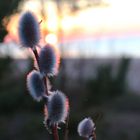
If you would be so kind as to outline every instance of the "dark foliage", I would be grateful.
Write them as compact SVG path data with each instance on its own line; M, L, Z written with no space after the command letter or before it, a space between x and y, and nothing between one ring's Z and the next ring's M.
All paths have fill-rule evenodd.
M100 66L97 70L97 74L96 78L90 79L87 85L88 92L87 97L88 99L86 104L89 105L95 105L103 103L113 98L121 95L126 93L126 87L127 83L126 82L126 78L129 66L130 60L131 59L123 58L120 62L119 66L115 75L113 74L113 70L111 64L106 65L102 66Z
M3 24L3 19L8 16L10 16L14 11L15 13L17 6L18 8L18 5L21 0L1 0L0 3L0 42L2 42L4 37L7 33L7 31Z

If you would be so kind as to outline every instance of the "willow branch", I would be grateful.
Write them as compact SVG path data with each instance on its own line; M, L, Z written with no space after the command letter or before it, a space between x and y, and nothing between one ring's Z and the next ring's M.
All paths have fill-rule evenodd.
M57 125L55 125L57 124L53 125L52 129L54 140L59 140L59 138L58 134ZM38 53L36 48L33 48L32 50L34 54L35 58L37 62L38 67L39 69L39 58ZM46 92L45 90L47 97L49 94L48 93L47 80L45 76L44 75L43 79L42 79L45 86Z

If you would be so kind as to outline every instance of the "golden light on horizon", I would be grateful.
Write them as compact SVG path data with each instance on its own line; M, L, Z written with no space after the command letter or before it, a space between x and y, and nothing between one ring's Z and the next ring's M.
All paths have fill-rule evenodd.
M38 22L42 22L40 24L41 33L42 35L41 40L46 37L47 34L51 32L53 32L57 34L58 30L59 23L58 22L57 8L55 3L50 1L46 3L43 5L44 11L40 11L42 10L42 7L40 2L36 0L36 1L31 0L29 1L28 1L23 4L22 3L22 7L20 6L22 10L22 12L26 11L30 11L34 13L33 14L37 17L38 21ZM16 13L18 14L13 15L10 17L10 21L7 26L7 29L10 35L10 36L8 34L8 37L11 37L11 36L18 39L17 31L18 29L18 21L20 17L21 13ZM41 13L44 12L43 14Z
M40 25L45 39L47 34L52 33L58 34L60 27L66 37L70 35L77 34L77 35L86 34L100 34L104 35L105 34L112 33L117 34L123 32L131 32L131 30L140 31L140 18L138 18L138 13L140 12L139 5L140 7L140 2L137 0L131 1L133 0L123 0L125 1L117 0L106 0L109 4L109 6L101 7L94 7L87 8L83 10L79 10L76 14L70 15L66 15L62 17L59 19L56 3L49 1L47 2L43 5L45 10L45 18L42 17L41 12L41 4L40 2L36 0L37 1L29 0L31 1L27 1L23 7L23 11L29 10L33 11L38 18L39 21L43 20L42 21ZM17 37L17 28L18 14L17 14L13 16L12 16L7 28L10 34ZM63 8L63 12L68 9L67 8Z
M39 0L29 0L23 7L22 11L26 11L29 10L33 12L37 17L38 21L40 24L41 33L42 35L40 41L40 46L44 45L44 43L48 43L53 45L57 45L59 47L60 44L69 44L67 48L64 47L65 51L65 55L68 57L75 57L79 55L78 48L77 49L78 44L72 45L70 44L74 42L81 43L82 41L90 39L93 41L97 40L102 41L101 46L99 43L99 50L96 50L104 53L110 42L108 44L108 40L112 38L119 38L117 48L121 50L122 45L129 46L132 44L138 46L139 42L135 40L135 36L137 39L140 35L140 20L139 16L140 8L140 1L136 0L103 0L109 4L105 7L104 5L100 6L82 8L79 10L72 12L68 9L71 6L67 5L62 5L62 12L59 16L56 3L53 1L48 1L42 6ZM15 15L11 16L11 19L7 26L9 33L5 38L6 42L13 40L18 42L18 37L17 33L18 25L19 14L22 13L18 13ZM129 38L133 37L133 41L122 43L120 38ZM89 55L89 51L88 53L84 49L84 53ZM78 45L82 48L80 43L80 45ZM71 51L66 51L69 49ZM80 40L81 42L77 42Z
M46 8L47 22L47 27L50 32L57 32L58 30L58 21L57 8L56 4L52 2L48 2Z
M35 0L31 0L27 1L24 1L26 2L22 5L21 9L24 11L32 11L32 12L37 14L40 13L41 9L41 3L39 1Z
M55 45L58 43L58 39L56 35L52 33L49 34L45 36L45 41L50 44Z

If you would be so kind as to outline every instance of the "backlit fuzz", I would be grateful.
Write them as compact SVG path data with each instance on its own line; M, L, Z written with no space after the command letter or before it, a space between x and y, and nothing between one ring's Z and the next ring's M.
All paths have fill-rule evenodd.
M69 109L69 101L67 97L61 92L57 90L58 91L51 91L51 86L49 86L48 81L50 77L48 76L52 76L57 75L59 67L60 57L58 51L53 47L49 44L43 46L45 47L41 48L38 50L34 47L39 46L40 33L40 29L39 27L40 25L36 18L32 13L28 11L23 14L20 19L19 22L18 30L20 42L21 43L23 47L31 48L32 53L33 52L36 64L36 70L34 70L28 74L27 79L27 86L30 94L36 101L40 101L42 98L42 100L44 104L44 112L45 116L44 123L48 131L52 133L54 140L59 140L58 127L61 123L65 123L65 135L64 133L65 138L63 139L67 140L68 134ZM90 118L85 119L79 123L78 127L78 131L79 135L88 139L96 140L95 133L95 126L93 122Z
M55 48L48 44L44 46L41 50L39 54L39 67L40 71L43 76L52 76L57 74L58 72L59 65L60 59L60 57Z
M50 120L52 119L48 119L51 117L49 117L47 105L44 105L44 113L45 117L44 118L44 122L43 122L45 126L49 133L52 133L52 126L55 124ZM65 100L65 108L64 112L66 112L61 114L63 114L63 118L62 116L63 119L62 120L63 124L64 122L67 118L69 114L69 102L68 98L65 97L63 94L64 98L66 98ZM54 92L51 92L52 95ZM58 123L57 124L58 126Z
M48 101L47 108L48 112L46 117L46 114L45 116L49 121L50 119L50 123L53 124L57 124L61 122L65 122L65 120L68 114L68 107L67 103L68 105L67 101L68 102L66 97L62 92L58 91L55 91L49 96Z
M40 39L40 33L39 24L36 18L33 14L34 13L32 13L28 11L29 12L25 12L21 17L19 21L18 31L20 42L23 47L27 47L34 48L38 43Z
M94 137L95 125L91 118L86 118L82 120L78 125L78 134L83 137L88 138Z
M33 98L34 99L37 101L40 101L41 100L45 93L45 89L44 84L42 80L41 76L39 72L35 70L34 70L28 74L27 79L27 86L30 94Z

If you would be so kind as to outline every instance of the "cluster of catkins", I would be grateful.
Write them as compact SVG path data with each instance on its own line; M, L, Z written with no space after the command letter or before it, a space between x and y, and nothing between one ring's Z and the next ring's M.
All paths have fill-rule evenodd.
M34 59L35 67L27 76L27 86L30 94L36 102L43 101L44 103L44 123L46 127L49 131L53 133L53 128L55 127L57 131L57 129L59 124L64 123L68 117L69 113L69 103L68 99L65 95L65 94L57 90L55 91L51 91L51 89L48 84L49 80L47 79L51 76L57 75L59 67L60 58L58 54L59 54L54 47L49 44L44 45L44 47L40 47L39 43L40 39L40 24L36 17L32 12L28 11L24 13L23 13L21 17L20 17L18 29L19 39L22 46L31 49L34 54ZM78 127L78 131L79 135L89 139L95 139L94 135L95 129L95 125L91 119L87 118L85 119L79 123Z

